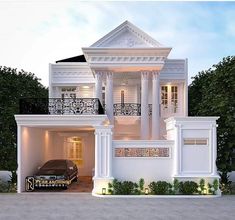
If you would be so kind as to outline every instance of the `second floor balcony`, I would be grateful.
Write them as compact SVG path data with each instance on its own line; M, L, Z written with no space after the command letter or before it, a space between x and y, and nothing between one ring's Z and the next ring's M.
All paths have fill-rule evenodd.
M69 115L73 114L78 115L92 115L105 114L105 106L103 107L100 102L98 98L48 98L50 99L44 98L24 98L20 100L20 114L42 114L65 115ZM113 116L141 116L141 103L114 103L113 106ZM172 106L172 108L166 108L161 105L160 111L160 115L164 117L165 116L170 116L176 114L178 110L176 106ZM152 114L152 104L149 104L148 107L149 116L153 115Z
M48 98L50 99L44 98L27 98L23 99L20 99L20 114L44 114L65 115L69 115L73 114L78 115L93 115L104 114L104 109L101 104L98 98Z

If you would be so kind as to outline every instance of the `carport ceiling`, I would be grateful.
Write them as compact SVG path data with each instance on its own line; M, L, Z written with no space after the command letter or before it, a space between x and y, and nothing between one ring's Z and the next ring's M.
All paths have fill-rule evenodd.
M62 132L67 131L67 132L74 131L84 131L82 132L87 131L94 131L96 130L92 127L82 127L76 128L66 127L60 128L62 127L45 127L43 128L49 131L64 131Z

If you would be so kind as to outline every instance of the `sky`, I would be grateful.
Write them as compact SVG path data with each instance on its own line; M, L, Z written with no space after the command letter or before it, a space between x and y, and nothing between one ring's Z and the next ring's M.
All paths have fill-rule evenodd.
M235 2L114 2L110 1L106 2L84 2L72 0L0 0L0 66L5 66L20 69L34 73L40 79L43 85L48 86L48 81L49 63L53 63L57 60L75 56L82 54L81 47L86 47L92 44L126 20L128 20L151 36L165 46L169 46L173 48L168 58L188 58L189 82L200 71L208 69L214 64L218 63L223 57L235 55Z

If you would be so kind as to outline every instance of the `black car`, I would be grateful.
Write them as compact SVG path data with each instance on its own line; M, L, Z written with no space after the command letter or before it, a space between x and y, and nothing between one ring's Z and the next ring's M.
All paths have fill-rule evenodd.
M50 160L45 163L38 171L34 176L35 186L35 188L50 187L60 187L67 188L68 184L69 186L73 180L78 180L78 169L76 165L70 160L65 160L59 159L61 160Z

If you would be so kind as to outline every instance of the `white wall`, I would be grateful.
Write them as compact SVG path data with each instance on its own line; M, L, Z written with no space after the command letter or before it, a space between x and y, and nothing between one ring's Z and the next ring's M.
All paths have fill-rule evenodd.
M124 90L124 102L127 103L140 103L140 101L138 95L138 89L136 84L136 86L132 86L129 85L125 86L114 86L113 91L113 103L121 103L121 90Z
M167 138L175 140L175 147L174 156L175 160L174 165L174 176L179 177L191 176L196 176L199 178L209 177L212 178L218 178L218 175L216 165L216 154L217 150L216 139L216 121L219 117L173 117L166 120ZM203 145L184 145L184 138L193 139L207 139L207 144Z
M21 168L20 172L21 178L21 190L23 191L25 190L24 185L25 187L25 178L28 176L34 175L37 171L39 166L40 166L45 162L44 155L45 136L46 134L45 130L38 128L26 127L22 127L22 131L21 152Z
M210 171L210 163L211 165L210 158L210 150L209 143L207 146L199 145L194 145L190 146L184 145L182 140L182 172L185 173L209 173ZM182 133L182 139L187 138L202 138L209 139L209 130L204 129L198 130L189 129L187 130L183 130Z
M171 153L174 142L165 141L113 141L113 174L114 178L121 180L128 180L137 182L140 178L144 178L146 185L147 185L152 181L164 180L168 181L172 181L173 167L173 162L172 153ZM155 158L151 157L139 158L123 157L125 158L119 157L115 157L114 153L116 148L123 147L131 147L135 148L148 147L166 147L170 147L170 158Z
M140 138L140 117L138 116L117 116L119 117L115 117L113 133L113 139L116 140L136 140Z

